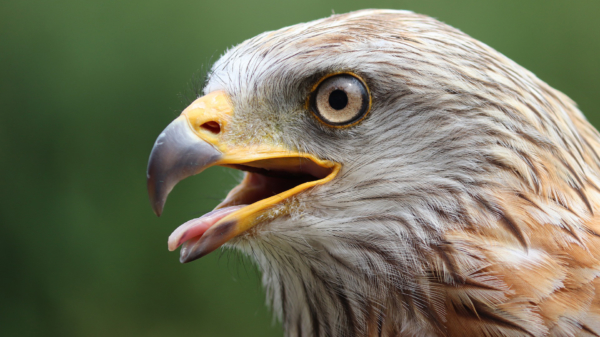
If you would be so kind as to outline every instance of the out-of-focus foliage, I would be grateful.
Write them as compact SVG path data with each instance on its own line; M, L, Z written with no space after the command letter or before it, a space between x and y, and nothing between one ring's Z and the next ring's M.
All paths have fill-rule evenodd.
M240 174L216 167L177 186L166 206L164 216L158 220L151 211L145 189L145 170L148 154L157 135L191 99L180 97L225 49L261 32L330 15L368 7L409 9L436 17L466 32L501 51L574 99L591 121L600 126L600 61L600 1L349 1L152 1L85 1L20 1L0 2L0 336L281 336L281 328L271 323L257 273L250 264L217 252L189 265L178 264L178 254L166 251L166 238L176 226L211 209L235 183Z

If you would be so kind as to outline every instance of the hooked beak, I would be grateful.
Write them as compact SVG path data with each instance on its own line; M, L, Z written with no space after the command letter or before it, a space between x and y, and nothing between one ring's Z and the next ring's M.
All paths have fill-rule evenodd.
M332 180L340 170L340 164L318 158L306 153L301 153L269 141L251 143L259 145L243 146L233 144L227 139L228 124L232 121L234 110L228 95L222 91L217 91L200 98L195 101L159 135L151 152L147 172L147 183L149 196L154 212L160 217L168 195L176 184L183 179L201 172L208 167L218 165L239 169L247 172L243 181L230 192L222 203L217 206L215 211L209 213L200 218L189 221L177 229L169 238L169 249L173 250L183 243L180 261L189 262L208 254L228 241L270 217L263 217L278 205L277 216L286 214L286 201L301 192Z
M176 119L160 134L155 143L150 155L147 172L147 186L153 210L157 216L161 215L168 195L176 184L183 179L201 172L205 168L222 158L222 153L206 142L192 133L186 118L181 117Z

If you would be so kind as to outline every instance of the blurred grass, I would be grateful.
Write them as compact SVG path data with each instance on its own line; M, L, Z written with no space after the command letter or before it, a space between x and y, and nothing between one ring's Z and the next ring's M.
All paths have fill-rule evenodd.
M201 74L227 48L261 32L338 13L369 7L409 9L436 17L491 45L574 99L592 122L600 126L600 114L596 106L600 89L600 19L600 2L592 1L315 1L82 1L66 0L62 1L4 1L0 3L0 225L0 336L281 336L281 327L272 325L256 271L248 264L214 254L188 265L179 265L177 253L166 252L166 238L176 226L213 208L235 183L238 174L217 167L178 186L171 196L161 219L154 217L145 192L145 165L156 135L188 104L179 98L195 74Z

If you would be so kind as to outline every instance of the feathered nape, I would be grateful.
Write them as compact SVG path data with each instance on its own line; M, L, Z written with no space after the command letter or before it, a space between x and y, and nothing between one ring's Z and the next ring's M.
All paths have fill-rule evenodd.
M535 76L487 46L450 27L428 17L402 11L366 10L332 17L260 35L228 51L214 66L205 92L224 89L232 95L236 108L236 122L257 139L268 138L343 164L343 172L330 183L315 188L273 209L263 223L229 243L254 258L263 273L263 281L270 303L290 336L600 336L600 227L598 216L600 157L599 135L567 97L547 85ZM307 93L305 88L317 75L334 71L351 71L365 78L373 93L373 111L359 126L343 130L333 130L318 124L298 108ZM242 143L241 129L224 136Z

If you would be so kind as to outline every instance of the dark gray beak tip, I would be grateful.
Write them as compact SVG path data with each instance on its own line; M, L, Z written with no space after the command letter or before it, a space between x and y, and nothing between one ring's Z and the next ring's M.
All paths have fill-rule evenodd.
M164 201L163 203L157 202L153 202L151 199L151 201L153 205L152 207L154 212L157 217L159 217L163 214L162 213L164 206Z
M162 191L161 187L164 188L165 186L164 181L160 181L157 186L157 179L155 178L155 174L150 172L153 168L156 168L156 163L154 166L150 165L153 161L152 159L153 157L151 153L150 162L148 168L147 177L147 185L148 193L151 205L154 212L159 218L162 214L167 195Z
M200 172L217 161L222 157L221 152L195 134L184 117L180 117L171 122L158 137L150 154L147 171L147 185L150 201L154 212L157 216L161 216L168 195L176 184L183 179Z
M180 260L179 258L180 263L185 264L196 260L201 258L205 256L216 248L207 250L202 244L200 247L185 247L185 248L181 250L180 255Z

